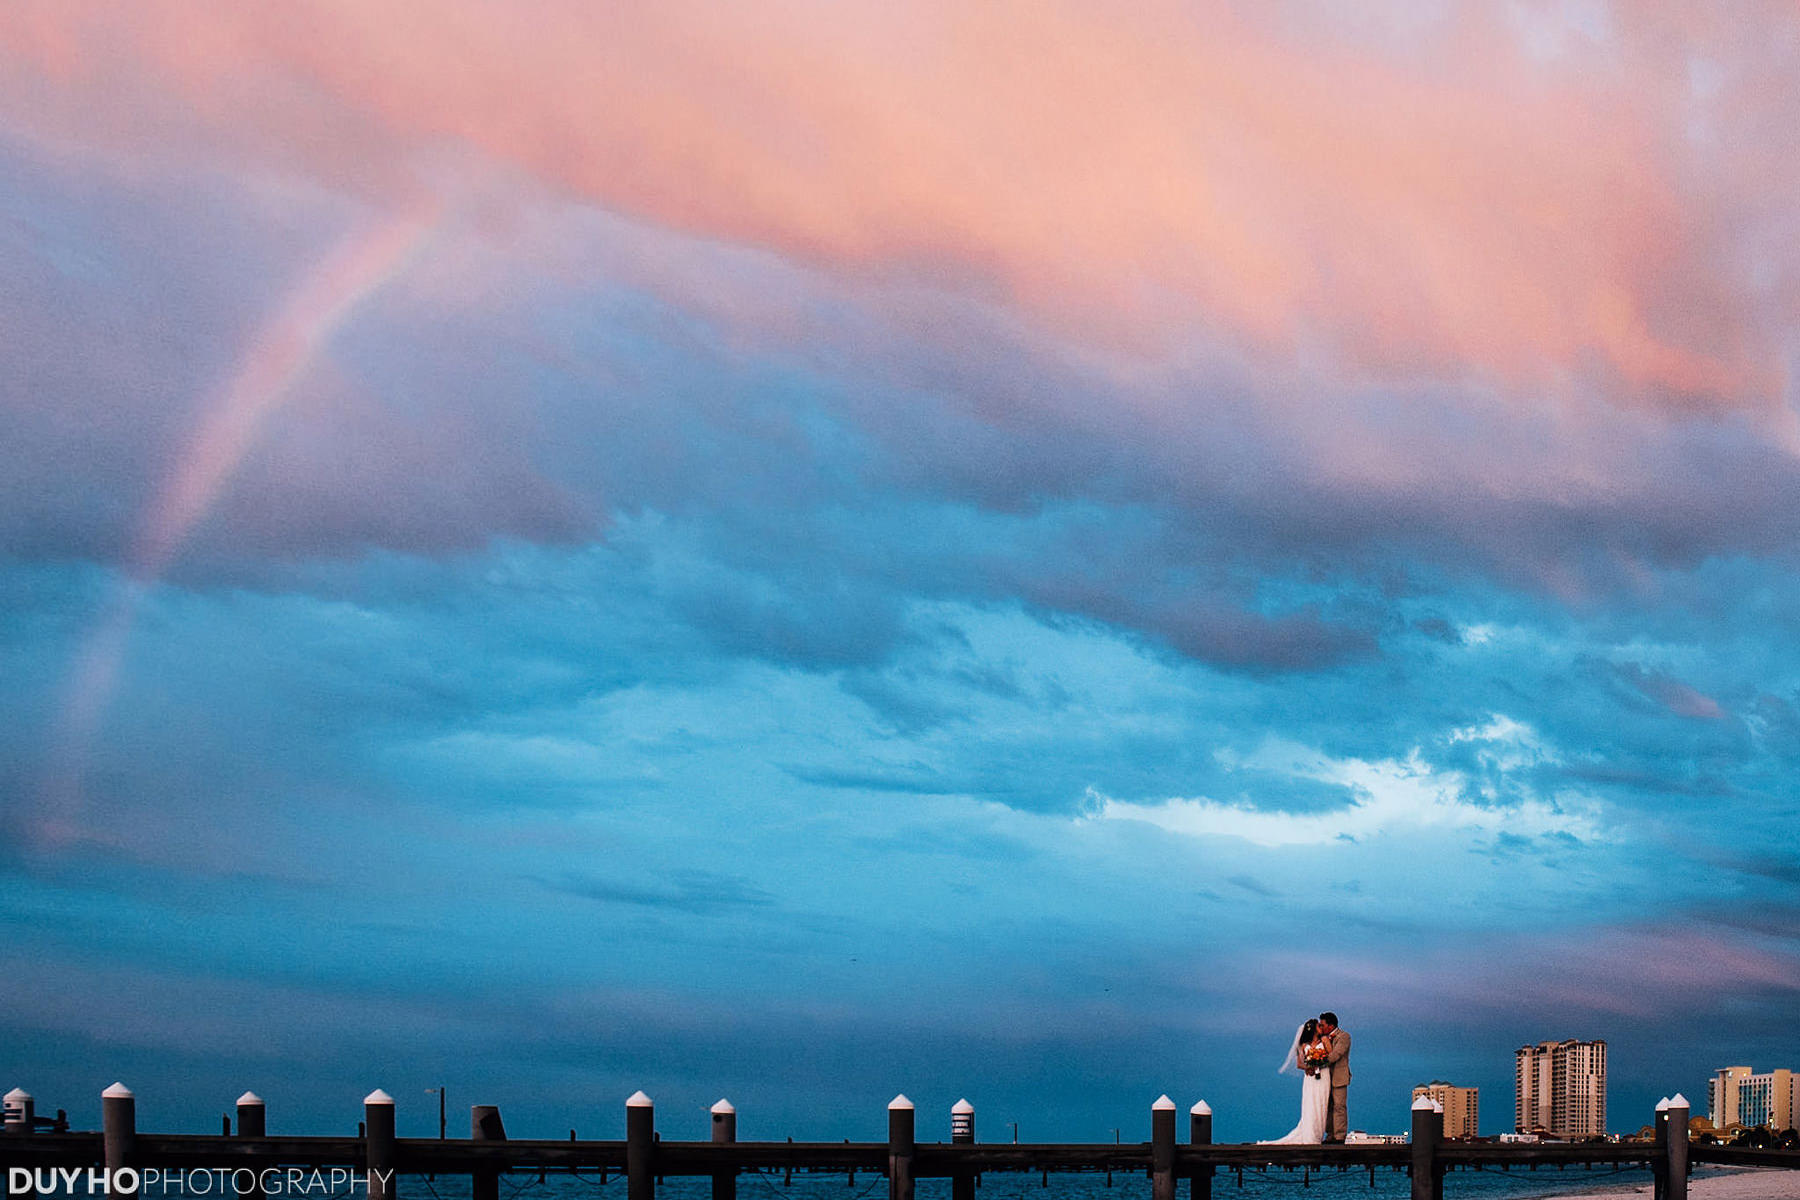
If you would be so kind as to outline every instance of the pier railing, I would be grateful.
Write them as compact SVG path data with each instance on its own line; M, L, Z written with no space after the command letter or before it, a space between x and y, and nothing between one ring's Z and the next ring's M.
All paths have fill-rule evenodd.
M1686 1200L1690 1163L1800 1168L1800 1152L1689 1143L1687 1102L1679 1096L1659 1104L1651 1141L1500 1143L1445 1140L1442 1110L1423 1097L1413 1105L1410 1142L1295 1145L1213 1143L1211 1109L1203 1101L1191 1107L1187 1141L1176 1140L1176 1105L1165 1095L1151 1107L1151 1140L1137 1143L980 1143L975 1140L973 1108L961 1101L952 1112L950 1142L918 1142L913 1104L901 1095L889 1105L886 1142L741 1142L736 1139L736 1110L724 1100L713 1107L709 1141L666 1141L656 1133L654 1105L641 1091L627 1100L625 1140L509 1140L497 1107L474 1106L468 1140L400 1138L395 1135L394 1101L379 1089L366 1098L358 1137L268 1135L264 1102L250 1092L239 1098L235 1133L228 1118L219 1135L163 1135L137 1132L133 1093L117 1084L102 1096L103 1129L100 1133L43 1132L27 1110L19 1121L10 1102L0 1152L11 1200L62 1189L54 1172L96 1171L113 1197L133 1198L148 1185L200 1171L217 1173L216 1195L229 1189L245 1200L268 1200L295 1171L334 1171L366 1187L369 1200L395 1200L399 1175L469 1175L473 1200L496 1200L502 1174L574 1172L624 1179L628 1200L653 1200L661 1177L710 1177L713 1200L735 1200L738 1175L748 1172L871 1172L887 1176L889 1200L913 1200L915 1179L949 1178L953 1200L973 1200L976 1178L992 1172L1142 1172L1150 1183L1150 1200L1175 1200L1183 1182L1191 1200L1210 1200L1215 1179L1249 1171L1358 1172L1405 1171L1413 1200L1443 1200L1445 1175L1454 1171L1650 1167L1660 1200Z

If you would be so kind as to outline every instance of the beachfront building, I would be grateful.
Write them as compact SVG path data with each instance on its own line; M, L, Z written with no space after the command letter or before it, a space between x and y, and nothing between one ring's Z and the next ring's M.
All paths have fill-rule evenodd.
M1442 1107L1444 1114L1444 1137L1450 1138L1475 1139L1478 1135L1478 1088L1457 1086L1439 1079L1414 1087L1412 1094L1414 1101L1424 1095Z
M1583 1137L1606 1133L1606 1044L1603 1040L1585 1041L1570 1039L1520 1047L1516 1052L1515 1077L1516 1088L1515 1129L1520 1132L1541 1132L1560 1137Z
M1709 1084L1709 1118L1716 1129L1723 1130L1730 1126L1765 1127L1778 1132L1800 1126L1800 1073L1785 1068L1758 1074L1750 1066L1733 1066L1718 1069Z

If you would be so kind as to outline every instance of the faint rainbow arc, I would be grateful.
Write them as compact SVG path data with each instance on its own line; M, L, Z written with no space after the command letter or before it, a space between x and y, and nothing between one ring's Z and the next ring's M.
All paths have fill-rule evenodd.
M165 573L189 535L215 503L253 445L261 426L289 397L292 387L353 311L402 272L424 246L435 224L430 215L414 213L358 230L300 278L281 306L262 324L204 416L166 484L143 516L125 559L121 584L103 615L78 649L64 689L38 832L42 840L58 844L81 836L74 823L82 803L82 785L88 750L115 691L124 654L143 599Z

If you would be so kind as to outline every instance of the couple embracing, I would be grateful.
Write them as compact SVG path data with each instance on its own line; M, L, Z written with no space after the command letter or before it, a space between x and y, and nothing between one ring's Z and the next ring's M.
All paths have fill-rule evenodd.
M1351 1076L1349 1060L1351 1037L1338 1024L1336 1013L1327 1011L1303 1023L1283 1064L1282 1072L1298 1071L1303 1073L1300 1120L1298 1126L1273 1144L1316 1143L1343 1143L1348 1132L1347 1109L1347 1090Z

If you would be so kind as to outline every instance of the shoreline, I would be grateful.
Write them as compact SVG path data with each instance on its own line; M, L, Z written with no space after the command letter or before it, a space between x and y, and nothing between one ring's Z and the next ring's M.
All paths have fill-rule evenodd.
M1695 1171L1689 1178L1689 1200L1800 1200L1800 1170L1776 1167L1709 1167ZM1608 1186L1554 1193L1541 1200L1622 1200L1653 1195L1653 1185L1646 1180L1629 1186Z

